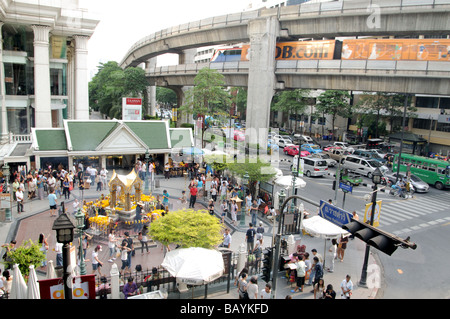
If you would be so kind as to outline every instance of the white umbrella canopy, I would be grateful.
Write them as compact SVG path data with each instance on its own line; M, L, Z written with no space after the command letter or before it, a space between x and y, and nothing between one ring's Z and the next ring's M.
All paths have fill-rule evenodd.
M27 286L19 268L19 264L14 264L13 267L13 280L11 290L10 299L26 299L27 297Z
M37 280L37 276L34 265L30 265L29 269L30 269L28 281L27 286L27 299L40 299L40 294L39 285Z
M224 264L222 254L216 250L197 247L192 247L188 248L181 248L173 250L167 253L161 265L163 267L173 276L176 277L177 281L191 285L201 285L213 281L221 276L224 271Z
M336 225L329 221L319 216L312 216L314 217L307 218L303 220L301 228L304 229L311 235L317 237L332 238L336 238L342 235L346 236L351 234L349 232Z
M46 277L47 279L51 279L56 278L56 274L52 259L47 263L47 273Z
M275 179L274 183L279 186L285 188L287 188L292 187L293 183L293 179L292 176L286 176L281 176ZM296 177L295 180L295 188L299 188L300 187L302 188L306 186L306 182L302 179L298 177Z

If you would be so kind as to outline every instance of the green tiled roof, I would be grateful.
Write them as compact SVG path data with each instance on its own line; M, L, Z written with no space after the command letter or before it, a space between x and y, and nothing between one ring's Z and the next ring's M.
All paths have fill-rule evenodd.
M55 130L49 129L50 130L40 129L35 131L38 146L40 151L67 150L67 145L66 138L64 130Z
M191 147L192 145L190 129L186 128L188 129L176 129L178 130L171 129L169 130L170 134L170 138L172 146L172 148L176 148Z
M114 121L68 121L67 124L73 151L94 151L99 144L113 131L118 124L118 122Z
M145 121L140 122L123 122L151 149L165 149L169 148L167 134L166 125L163 121L159 122L157 121L153 122Z

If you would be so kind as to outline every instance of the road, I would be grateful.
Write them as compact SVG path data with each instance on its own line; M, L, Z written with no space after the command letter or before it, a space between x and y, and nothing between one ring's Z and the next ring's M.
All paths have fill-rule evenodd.
M383 277L380 297L384 299L421 299L450 298L450 273L448 267L450 259L450 248L448 244L450 240L450 190L441 191L431 187L429 192L423 194L415 193L412 199L400 199L382 191L378 192L377 199L382 201L380 217L380 228L402 238L411 237L411 241L417 244L417 250L399 248L390 256L371 248L372 252L376 252L382 265ZM336 169L330 168L330 175L323 177L303 177L308 186L300 190L300 194L315 201L322 199L335 199L335 192L331 189ZM364 214L365 204L364 195L369 194L372 190L370 186L372 182L364 177L364 181L369 187L361 185L353 188L353 192L346 195L344 210L351 212L355 210L361 218ZM292 156L287 156L280 152L280 158L279 167L285 175L289 175ZM338 190L335 204L342 208L343 200L343 192Z

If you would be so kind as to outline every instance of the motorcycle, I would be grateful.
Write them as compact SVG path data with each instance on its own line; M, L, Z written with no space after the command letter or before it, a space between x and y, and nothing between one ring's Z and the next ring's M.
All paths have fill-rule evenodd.
M388 195L397 196L405 199L412 198L415 191L413 186L410 182L409 185L406 185L405 189L402 191L399 190L399 186L398 186L394 184L390 183L390 185L388 184L391 188Z

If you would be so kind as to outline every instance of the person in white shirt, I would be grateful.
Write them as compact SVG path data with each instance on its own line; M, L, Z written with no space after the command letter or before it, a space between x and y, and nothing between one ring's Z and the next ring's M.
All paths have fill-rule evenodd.
M256 276L252 276L249 283L247 287L247 292L250 300L251 299L258 299L258 291L257 278Z
M269 283L268 282L265 286L265 288L261 290L260 297L262 299L271 299L271 284Z
M350 299L351 295L352 295L353 285L352 281L349 279L351 279L350 275L346 275L346 277L342 282L340 288L341 286L341 299Z

